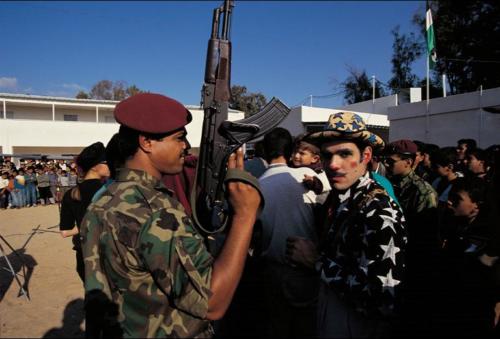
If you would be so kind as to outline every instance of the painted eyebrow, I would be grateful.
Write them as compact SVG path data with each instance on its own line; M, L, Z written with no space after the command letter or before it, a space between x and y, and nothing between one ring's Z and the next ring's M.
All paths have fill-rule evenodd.
M354 154L353 150L352 150L348 148L342 148L340 149L339 149L334 152L330 152L326 150L322 150L321 153L322 155L326 156L330 156L337 155L342 153L346 154L346 153L350 155Z

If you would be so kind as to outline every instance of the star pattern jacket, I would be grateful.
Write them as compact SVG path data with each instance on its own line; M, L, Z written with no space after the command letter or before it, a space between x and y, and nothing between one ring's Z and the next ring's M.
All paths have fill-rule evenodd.
M320 259L316 264L316 268L319 272L323 281L327 284L338 294L340 298L360 312L366 315L390 316L394 314L396 301L404 272L404 257L406 242L405 220L401 209L390 197L385 190L366 173L343 194L332 192L329 200L330 204L325 206L328 210L326 217L327 231Z
M169 192L161 182L146 172L124 169L119 172L116 182L110 184L97 201L90 205L81 226L83 254L85 263L85 299L87 315L87 336L92 337L101 335L105 337L209 337L214 333L206 317L208 310L208 300L211 294L210 287L213 259L204 244L203 239L194 228L191 220L185 213L181 204L170 196Z

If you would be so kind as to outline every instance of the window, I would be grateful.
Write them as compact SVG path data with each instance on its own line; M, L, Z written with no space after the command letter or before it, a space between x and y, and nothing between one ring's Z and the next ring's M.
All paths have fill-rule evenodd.
M116 121L113 116L107 115L103 118L105 118L105 122L108 123L115 123Z
M12 111L6 111L6 119L14 119L14 112ZM2 113L2 117L3 119L3 115Z
M78 121L78 115L74 114L64 114L64 121Z

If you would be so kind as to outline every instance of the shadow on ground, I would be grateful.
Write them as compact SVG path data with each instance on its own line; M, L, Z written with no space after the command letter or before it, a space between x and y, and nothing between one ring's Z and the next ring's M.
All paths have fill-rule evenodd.
M84 302L82 298L78 298L71 301L67 304L64 310L63 317L63 322L62 327L54 328L50 329L44 334L43 338L84 338L85 334L80 327L84 319Z
M2 301L6 293L9 289L12 283L16 284L16 288L19 288L18 296L22 296L21 288L17 285L21 284L29 297L29 284L34 268L38 264L31 255L25 254L26 250L23 248L15 251L7 255L3 252L4 256L0 256L0 302ZM8 262L12 265L12 268L17 276L19 284L15 279Z

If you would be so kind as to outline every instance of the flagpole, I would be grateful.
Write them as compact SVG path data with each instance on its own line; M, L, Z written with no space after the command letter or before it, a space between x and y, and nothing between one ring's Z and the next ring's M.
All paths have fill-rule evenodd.
M425 139L428 144L429 141L429 111L430 89L430 60L431 50L430 52L428 47L427 49L426 68L426 106ZM428 1L426 1L426 32L428 29L427 24L428 20L427 15L427 11L429 7ZM427 42L427 46L429 46L428 39L428 37L426 38Z
M428 52L427 54L426 71L426 109L425 138L427 144L429 141L429 100L430 92L429 88L430 82L429 80L430 74L429 60L430 56Z

